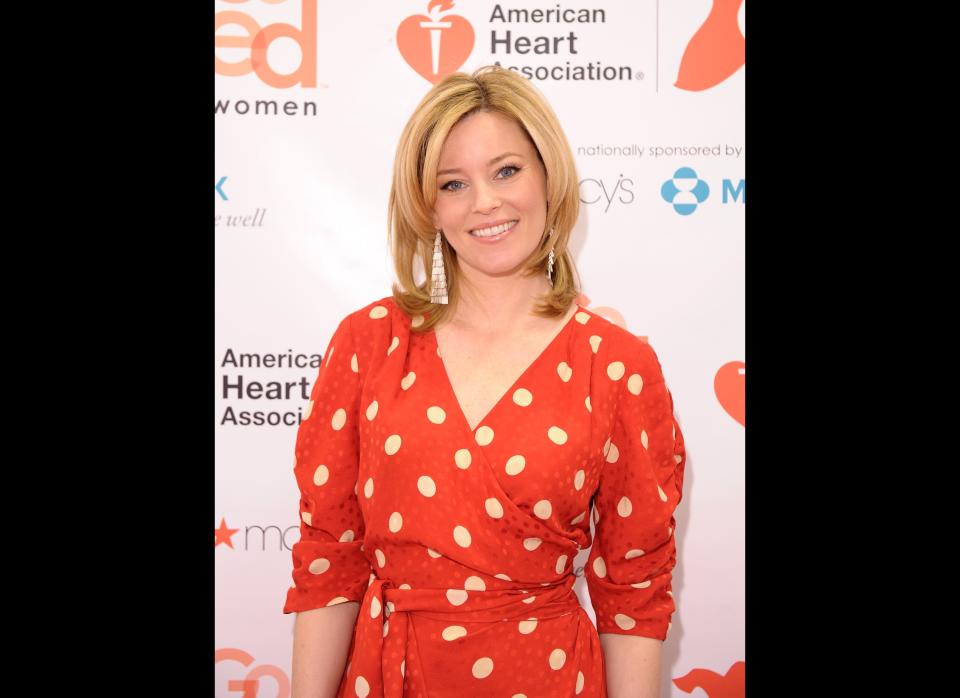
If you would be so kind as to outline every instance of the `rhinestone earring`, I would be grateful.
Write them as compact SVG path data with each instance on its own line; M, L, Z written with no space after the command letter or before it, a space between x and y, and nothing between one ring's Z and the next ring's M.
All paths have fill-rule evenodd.
M547 269L546 273L547 277L550 282L552 287L554 282L553 279L553 273L555 258L554 251L552 247L549 252ZM547 237L552 236L554 231L552 227Z
M441 231L438 229L436 234L433 255L431 289L431 302L435 304L448 304L447 286L441 244Z

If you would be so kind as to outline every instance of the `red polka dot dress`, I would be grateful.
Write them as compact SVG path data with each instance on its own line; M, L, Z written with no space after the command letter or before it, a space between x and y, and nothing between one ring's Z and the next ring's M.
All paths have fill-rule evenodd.
M295 475L300 491L301 540L292 549L294 586L287 591L284 614L354 601L361 603L338 696L351 698L606 697L603 657L598 632L665 639L675 607L670 580L676 560L674 511L681 499L685 457L684 442L656 353L646 342L588 310L580 308L472 431L451 387L433 331L415 332L423 318L407 316L388 296L348 315L336 329L324 358L296 439ZM593 544L584 572L597 621L596 628L574 594L573 560L578 551ZM596 527L591 541L590 515Z

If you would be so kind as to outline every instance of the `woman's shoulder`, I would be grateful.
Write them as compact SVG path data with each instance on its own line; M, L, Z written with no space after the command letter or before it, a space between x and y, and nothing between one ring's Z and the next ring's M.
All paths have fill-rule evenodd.
M636 335L625 327L590 309L580 306L574 318L575 322L588 337L588 341L597 348L594 352L598 360L598 368L607 372L612 380L621 373L628 375L640 373L645 380L657 380L662 378L662 368L657 354L645 336Z
M354 344L365 353L372 352L385 355L388 347L400 341L405 341L409 335L413 319L398 306L391 295L370 301L348 313L341 322L348 325Z

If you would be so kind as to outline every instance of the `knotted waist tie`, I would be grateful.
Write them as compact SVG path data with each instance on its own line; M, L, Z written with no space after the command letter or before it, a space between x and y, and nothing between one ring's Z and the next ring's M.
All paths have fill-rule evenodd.
M401 667L401 660L407 656L406 647L411 630L409 614L413 613L436 620L449 621L452 625L481 622L521 621L530 618L542 620L568 615L582 609L572 589L576 578L568 574L557 582L546 585L531 585L527 594L520 590L468 591L426 588L400 589L389 580L374 578L368 587L360 608L356 624L353 657L348 667L346 695L366 696L370 698L403 698L404 674L412 667ZM467 600L461 605L454 605L450 600L457 601L465 595ZM396 657L396 661L383 661L388 657Z

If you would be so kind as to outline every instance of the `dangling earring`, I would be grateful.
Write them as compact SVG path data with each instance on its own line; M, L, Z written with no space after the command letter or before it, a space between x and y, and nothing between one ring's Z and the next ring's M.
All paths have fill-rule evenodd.
M546 270L547 277L550 282L552 287L554 282L553 279L553 270L554 266L555 256L553 248L551 248L549 252L548 259L547 272ZM552 236L554 231L552 227L547 237Z
M431 289L431 302L435 304L448 304L447 288L441 243L441 231L438 229L436 234L433 257Z

